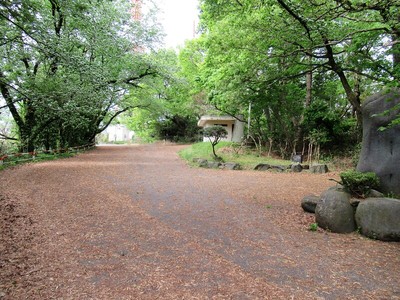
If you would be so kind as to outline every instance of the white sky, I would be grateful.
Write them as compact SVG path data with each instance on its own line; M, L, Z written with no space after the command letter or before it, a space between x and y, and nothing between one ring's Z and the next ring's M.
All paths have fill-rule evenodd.
M160 20L166 34L165 41L165 46L168 48L175 48L178 46L183 45L185 40L193 38L194 24L198 25L198 0L160 0L159 4L160 10L161 8Z

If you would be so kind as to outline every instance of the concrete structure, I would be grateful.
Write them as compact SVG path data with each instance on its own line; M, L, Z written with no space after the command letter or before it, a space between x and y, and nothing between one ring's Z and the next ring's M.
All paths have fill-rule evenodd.
M244 122L242 122L233 117L229 116L202 116L198 122L198 126L204 128L215 125L219 125L225 127L228 133L227 137L223 141L241 142L244 137ZM203 141L209 141L204 136Z

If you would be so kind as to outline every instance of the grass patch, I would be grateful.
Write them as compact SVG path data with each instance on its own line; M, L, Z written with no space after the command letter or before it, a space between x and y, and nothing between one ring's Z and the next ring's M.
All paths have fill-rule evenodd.
M0 171L10 167L27 163L33 163L43 161L55 160L58 159L72 157L81 152L66 152L64 153L51 154L41 153L36 155L34 160L32 159L30 155L25 155L8 157L8 158L4 160L2 164L0 164Z
M261 163L269 164L274 165L282 165L287 166L293 163L291 161L278 159L265 156L258 155L258 152L254 151L251 149L241 147L237 143L227 142L221 142L216 145L216 149L217 155L221 157L225 162L232 162L239 163L243 169L254 169L255 166ZM187 161L190 165L194 165L193 160L195 158L200 158L208 160L214 160L212 152L212 147L210 142L201 142L192 145L180 151L179 154L181 158Z

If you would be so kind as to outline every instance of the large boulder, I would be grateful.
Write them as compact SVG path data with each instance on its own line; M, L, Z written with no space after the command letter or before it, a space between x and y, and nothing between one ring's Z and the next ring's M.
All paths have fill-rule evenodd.
M321 198L316 207L315 212L316 221L321 228L327 229L333 232L338 233L348 233L353 231L356 229L356 225L354 217L354 209L349 202L350 198L350 194L347 193L340 189L336 188L330 188L321 195Z
M357 225L360 229L362 234L368 237L385 241L400 241L400 200L389 198L368 198L365 200L360 202L356 211L355 217Z
M383 131L378 129L383 126L387 126L400 112L400 108L394 109L395 105L400 103L400 90L397 89L387 93L379 93L368 98L363 104L362 112L363 118L363 131L362 148L359 161L357 167L357 171L364 172L373 172L377 174L380 179L381 187L382 192L400 195L400 125L389 128ZM390 111L388 114L380 115L381 112Z

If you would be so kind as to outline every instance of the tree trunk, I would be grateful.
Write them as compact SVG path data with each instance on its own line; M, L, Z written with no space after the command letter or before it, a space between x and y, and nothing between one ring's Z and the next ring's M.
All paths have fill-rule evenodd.
M311 69L310 71L306 73L306 94L305 103L305 107L309 107L312 101L312 85L313 75Z
M329 45L329 40L325 39L325 47L327 51L328 63L331 68L338 76L345 91L348 100L353 107L356 115L357 121L360 127L362 123L362 117L361 106L360 95L355 92L350 85L348 80L343 70L339 64L335 61L334 56L333 50L330 44Z
M393 46L392 45L393 59L393 69L400 68L400 33L392 36L392 40ZM400 21L400 16L399 18L399 23ZM398 79L398 74L397 77ZM396 74L395 75L396 77Z

